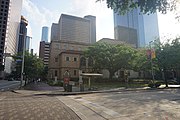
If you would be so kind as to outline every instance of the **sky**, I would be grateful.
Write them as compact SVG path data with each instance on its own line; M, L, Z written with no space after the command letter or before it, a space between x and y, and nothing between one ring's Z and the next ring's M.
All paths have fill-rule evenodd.
M27 19L29 23L28 28L28 35L32 37L32 40L30 48L34 49L34 52L38 54L39 52L39 44L41 40L42 28L44 26L48 26L49 28L49 43L50 41L50 31L52 23L58 23L59 18L62 13L80 17L83 17L87 15L92 15L96 16L96 25L97 41L101 39L102 38L114 38L114 27L113 12L112 10L107 8L107 6L105 2L96 2L96 0L23 0L22 15ZM180 36L180 22L178 22L172 12L165 15L159 14L158 15L158 19L160 36L162 40L166 37L165 36L169 38L173 37Z

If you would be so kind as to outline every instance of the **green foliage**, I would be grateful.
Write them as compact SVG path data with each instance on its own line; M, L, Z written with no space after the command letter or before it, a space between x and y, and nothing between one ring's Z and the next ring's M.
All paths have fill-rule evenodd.
M41 78L44 74L43 75L44 69L43 61L40 59L35 55L30 54L29 52L25 52L25 57L24 61L25 59L24 66L24 72L26 77L31 79L36 78ZM21 74L22 62L17 62L16 63L16 68L15 68L16 70L11 73L14 74L15 77L20 78ZM22 57L21 57L22 55L20 54L15 55L13 57L15 62L16 61L20 60L22 61Z
M150 62L147 57L146 53L146 49L137 49L133 60L132 61L132 66L133 70L138 71L146 71L151 69Z
M160 44L156 45L156 54L159 68L162 69L169 70L174 69L179 70L180 68L180 51L179 53L180 49L180 38L175 38L177 39L172 40L172 42L168 42L164 44Z
M167 13L167 11L171 11L176 9L176 4L178 0L106 0L107 6L107 7L112 9L116 12L121 13L119 14L124 14L129 11L131 11L131 10L139 7L141 12L147 14L152 13L156 13L154 12L158 11L162 13ZM98 1L105 1L103 0L95 0Z
M121 69L129 69L137 71L151 71L151 63L149 58L148 60L146 53L147 49L135 49L125 45L119 45L115 46L104 43L97 43L85 50L85 55L86 57L90 57L94 60L93 64L93 68L96 69L100 70L105 69L109 70L111 79L115 72ZM161 73L162 75L162 69L165 71L170 71L174 70L175 71L179 71L180 69L180 37L170 41L164 44L159 43L161 42L156 42L152 45L155 50L156 57L152 59L153 66L153 70L157 73L154 74L158 76L156 77L162 78Z
M126 69L131 68L131 61L134 55L134 49L128 46L122 45L114 46L109 44L103 43L97 43L87 49L85 52L85 56L87 57L91 57L94 61L93 67L95 68L93 69L108 69L110 73L110 78L112 78L113 74L120 69Z

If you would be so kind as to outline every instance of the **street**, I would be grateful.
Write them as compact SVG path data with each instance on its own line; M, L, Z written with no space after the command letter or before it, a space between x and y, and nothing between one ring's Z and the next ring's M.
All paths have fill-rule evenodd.
M10 81L4 80L0 80L0 91L4 91L17 88L20 86L20 81Z
M179 120L180 118L180 90L176 90L171 89L173 90L161 90L155 91L157 90L145 91L131 91L121 92L101 93L97 94L79 95L63 97L62 96L58 97L57 98L71 108L83 119L88 120L93 120L97 119L100 120Z

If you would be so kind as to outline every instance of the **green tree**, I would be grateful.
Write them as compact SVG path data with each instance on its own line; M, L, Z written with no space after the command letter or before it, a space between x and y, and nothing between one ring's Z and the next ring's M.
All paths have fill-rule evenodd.
M119 13L122 14L126 13L127 11L131 11L132 9L137 8L139 7L141 12L146 14L149 13L156 13L154 12L158 11L162 13L167 13L167 11L171 11L176 9L176 3L179 1L177 0L106 0L107 6L109 8L113 9L114 11ZM96 0L99 1L105 1L103 0Z
M149 71L151 68L150 63L150 59L148 59L146 52L148 51L145 49L137 49L135 52L134 59L132 61L132 66L133 70L138 71L139 72L140 71L144 71L142 72L147 71Z
M134 49L128 46L122 45L120 45L116 46L104 43L97 43L87 49L85 52L85 56L87 57L91 57L94 61L93 67L96 69L101 69L99 70L106 69L108 70L110 74L110 77L111 79L114 74L114 73L120 69L125 69L130 68L131 65L130 64L133 56L134 50Z
M42 77L44 68L43 61L40 59L35 55L28 53L30 52L25 52L25 56L24 69L24 73L26 77L26 78L33 79L41 78ZM21 56L23 55L19 54L16 54L18 55L14 55L13 57L16 62L15 68L16 70L11 73L15 76L14 77L20 78L21 74L22 62L22 58Z

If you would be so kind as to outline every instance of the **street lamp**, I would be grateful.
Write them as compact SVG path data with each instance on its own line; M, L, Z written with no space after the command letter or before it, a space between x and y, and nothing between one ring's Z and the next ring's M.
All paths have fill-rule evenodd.
M152 48L151 44L155 41L150 41L149 43L151 56L150 59L151 67L151 71L153 82L154 85L154 74L153 67L152 54Z
M26 42L26 37L27 37L25 33L24 35L24 40L23 45L23 49L22 62L21 74L21 78L20 87L21 88L23 84L24 72L24 66L25 60L25 56ZM27 31L26 30L26 32L27 32Z

